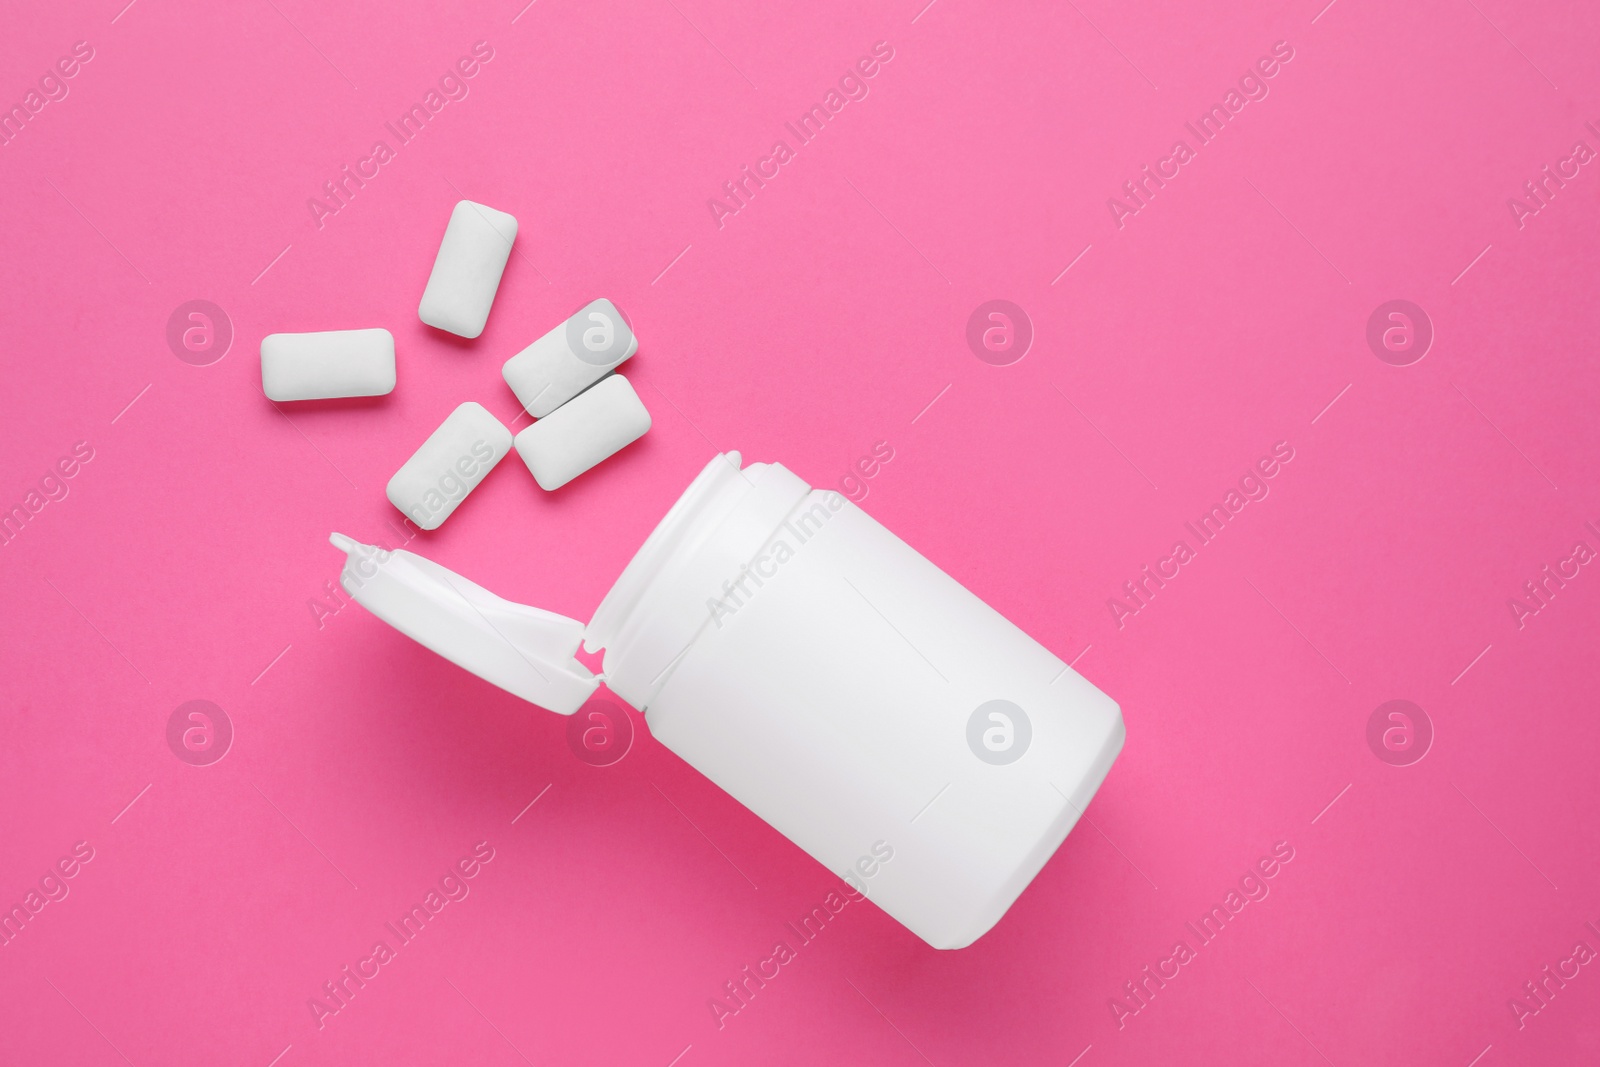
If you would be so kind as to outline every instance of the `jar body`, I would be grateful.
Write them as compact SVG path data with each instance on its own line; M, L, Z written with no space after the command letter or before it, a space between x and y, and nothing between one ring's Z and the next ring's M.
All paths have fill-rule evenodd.
M1034 640L838 493L807 492L740 569L709 591L703 581L690 593L707 618L644 708L652 735L919 936L936 948L962 948L993 926L1066 837L1122 747L1125 728L1117 705Z

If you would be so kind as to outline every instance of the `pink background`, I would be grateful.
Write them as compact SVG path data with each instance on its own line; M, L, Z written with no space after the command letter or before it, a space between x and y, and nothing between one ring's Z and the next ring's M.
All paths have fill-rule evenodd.
M1600 967L1586 966L1520 1027L1508 1001L1600 927L1595 640L1600 578L1588 565L1520 629L1507 601L1600 525L1600 371L1594 359L1600 175L1591 163L1520 229L1506 201L1600 126L1600 8L1484 0L1018 4L640 2L431 5L100 1L11 7L0 46L0 102L15 103L80 39L95 56L1 153L0 504L9 509L79 440L95 455L0 553L4 732L0 750L0 902L10 908L79 840L95 856L0 954L0 1062L24 1064L668 1063L1550 1064L1600 1057ZM656 423L641 443L552 495L509 458L419 550L506 595L586 619L634 549L713 451L732 448L831 486L880 440L895 450L862 505L1123 704L1129 744L1081 825L996 929L965 951L934 952L871 905L852 906L721 1030L707 1003L838 883L834 877L648 737L605 769L575 759L559 720L423 652L358 608L319 621L310 605L341 562L326 535L386 536L385 481L451 408L473 398L519 429L500 362L598 294L618 301L642 338L629 372ZM452 203L463 195L516 214L522 229L485 334L466 343L423 328L414 311ZM260 393L257 345L267 332L381 326L398 340L399 388L384 399L273 406ZM1281 39L1295 51L1269 88L1120 230L1105 203ZM307 1003L479 840L496 850L470 888L320 1029ZM1296 457L1220 536L1120 629L1106 603L1280 440ZM879 40L895 55L829 128L720 229L706 204ZM481 39L495 58L321 230L304 205L331 180ZM1110 1002L1280 840L1295 851L1270 888L1122 1027ZM1020 363L989 366L963 340L972 309L995 297L1023 306L1037 335ZM1371 311L1397 297L1423 306L1437 335L1420 363L1387 366L1364 340ZM1367 747L1368 716L1395 697L1420 704L1437 736L1421 763L1391 767ZM167 718L191 698L217 702L237 733L220 763L187 766L166 745ZM168 315L196 297L225 308L236 336L220 362L192 367L167 348Z

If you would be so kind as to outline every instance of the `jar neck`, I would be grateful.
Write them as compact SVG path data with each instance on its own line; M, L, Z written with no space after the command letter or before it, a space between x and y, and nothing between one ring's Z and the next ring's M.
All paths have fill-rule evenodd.
M715 456L664 517L604 598L585 632L584 645L591 652L603 647L606 684L622 698L643 712L712 618L711 606L720 597L725 583L738 579L812 487L779 464L753 464L742 469L739 452Z

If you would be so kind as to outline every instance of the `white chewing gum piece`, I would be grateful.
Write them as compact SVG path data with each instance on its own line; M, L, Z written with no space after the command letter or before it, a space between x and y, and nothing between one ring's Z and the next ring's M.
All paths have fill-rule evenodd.
M274 333L263 338L260 346L262 385L265 395L273 401L286 401L386 395L394 389L396 381L394 336L384 328L297 333Z
M508 429L480 404L468 401L456 408L389 481L386 492L391 503L424 530L436 530L511 449L513 437Z
M419 319L428 325L465 338L476 338L482 333L519 228L516 217L481 204L462 199L454 207L418 309Z
M622 375L612 375L520 432L515 439L515 447L540 486L548 491L557 489L642 436L651 427L651 418L632 386Z
M526 411L535 418L545 417L629 359L638 349L638 339L613 302L602 297L590 303L504 363L501 373Z

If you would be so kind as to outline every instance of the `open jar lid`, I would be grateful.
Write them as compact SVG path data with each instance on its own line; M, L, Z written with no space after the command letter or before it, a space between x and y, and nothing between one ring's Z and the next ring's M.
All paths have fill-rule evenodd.
M340 582L354 600L376 616L429 649L508 692L559 714L572 715L596 689L600 679L574 657L585 631L582 622L534 607L508 601L438 564L404 550L386 551L335 532L329 541L347 554Z

